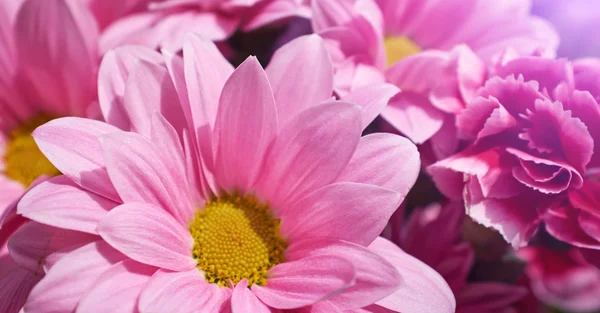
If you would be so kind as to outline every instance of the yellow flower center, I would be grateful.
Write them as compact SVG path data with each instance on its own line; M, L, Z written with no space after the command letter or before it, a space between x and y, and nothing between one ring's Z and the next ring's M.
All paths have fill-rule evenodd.
M39 149L31 134L37 127L55 118L47 114L41 114L27 122L14 128L9 135L4 155L5 169L5 175L27 187L41 175L56 176L61 174L44 155Z
M384 44L386 52L387 58L387 63L388 67L393 65L397 62L409 56L420 52L421 48L413 41L407 37L403 36L394 36L390 37L386 37L384 40Z
M284 251L287 245L284 239L279 235L280 221L272 216L268 205L260 203L254 196L224 195L206 203L204 210L199 210L190 226L190 232L194 239L193 256L197 261L197 267L204 272L207 281L228 288L230 280L234 285L243 279L247 279L250 287L252 284L265 285L268 270L274 266L284 261Z

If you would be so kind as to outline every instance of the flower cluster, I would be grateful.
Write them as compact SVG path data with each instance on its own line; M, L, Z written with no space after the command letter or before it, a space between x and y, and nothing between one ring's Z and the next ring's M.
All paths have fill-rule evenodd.
M479 0L0 0L0 313L462 313L594 312L600 309L600 53L582 33L590 31L600 14L591 1Z

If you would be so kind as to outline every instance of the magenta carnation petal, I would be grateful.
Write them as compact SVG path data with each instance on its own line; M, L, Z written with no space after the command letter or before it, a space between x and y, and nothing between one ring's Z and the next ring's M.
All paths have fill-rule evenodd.
M497 310L504 310L512 304L521 299L527 294L527 290L524 288L520 288L507 284L495 282L469 283L457 296L457 302L460 303L460 309L466 312L493 312Z
M301 111L309 107L323 102L331 98L333 90L333 70L331 60L322 38L316 35L310 35L297 38L276 51L271 60L266 70L274 94L280 125L284 125L287 121Z
M128 77L135 60L139 59L158 64L162 62L160 55L156 51L143 47L131 46L121 47L109 52L103 57L98 74L98 96L100 107L105 121L110 124L125 130L129 130L131 124L124 106L124 101L126 85Z
M58 228L34 222L29 222L21 227L11 235L8 241L8 249L13 260L21 266L36 274L41 276L43 272L52 266L52 259L62 253L55 253L58 251L73 250L100 238L94 235ZM44 237L44 241L39 239Z
M185 173L179 172L180 166L176 160L168 158L169 154L162 152L157 146L141 135L134 133L119 132L103 136L101 140L109 174L123 201L128 202L136 201L150 203L161 207L172 215L178 221L183 224L189 221L195 208L191 204Z
M163 66L142 60L137 60L132 67L126 85L125 96L125 109L130 119L131 130L149 137L152 117L153 112L159 112L173 125L177 125L179 134L186 125L186 121L179 103L179 98L168 72Z
M591 214L587 212L582 211L579 215L579 222L583 231L590 236L597 240L600 245L600 217Z
M407 195L409 191L413 186L419 174L420 164L419 153L414 144L405 138L391 134L381 133L377 133L361 137L355 152L350 161L336 181L343 182L354 182L374 185L389 189L400 193L403 197ZM390 171L390 164L395 164L395 169Z
M545 90L549 93L553 91L559 84L567 84L567 86L574 87L573 67L566 59L556 59L536 57L523 57L509 62L498 70L497 75L501 77L506 77L510 75L523 76L526 81L534 81L538 82L540 86L540 90Z
M453 294L444 279L436 272L428 266L417 259L404 252L394 244L382 238L377 238L368 248L383 257L394 266L400 275L403 283L393 294L376 303L381 306L397 312L417 312L450 313L454 312L456 305Z
M551 209L546 212L543 217L547 231L556 238L562 241L568 242L573 245L584 248L600 249L600 242L589 235L583 230L578 217L579 215L577 211L572 209L571 207L560 206Z
M407 92L402 92L391 99L387 106L382 110L382 117L403 134L417 144L421 144L431 138L437 132L441 129L444 121L444 114L430 104L428 99L421 95Z
M271 313L270 309L256 297L248 287L248 281L244 279L241 281L234 287L232 295L231 300L232 313L244 313L248 312L265 313Z
M586 260L587 261L593 265L600 268L600 249L579 249L582 255Z
M140 295L138 307L141 312L165 312L192 313L205 310L209 313L219 303L221 295L229 291L228 289L221 289L215 284L210 284L204 281L201 272L196 269L193 269L187 272L176 273L158 270L143 289Z
M310 305L334 296L343 292L354 283L357 272L352 262L342 257L335 255L315 255L275 265L269 272L269 280L266 286L253 285L251 289L255 296L272 308L285 309L292 309Z
M56 263L46 275L43 280L34 287L25 306L25 311L45 313L64 312L74 312L78 302L82 297L94 284L99 276L114 265L127 257L117 251L111 248L109 244L101 241L97 241L84 246L72 252Z
M117 203L105 198L81 189L65 176L58 176L47 181L39 185L26 194L19 203L19 213L28 218L52 226L95 234L97 223L106 215L109 210L118 205Z
M358 104L362 106L362 127L364 129L377 117L393 96L394 96L400 92L399 88L390 84L374 84L368 86L356 89L341 98L342 101L346 101Z
M0 312L9 313L16 313L21 312L30 292L43 276L41 276L21 267L13 261L8 253L2 253L0 256L0 291Z
M183 226L164 210L151 204L133 202L121 205L110 211L98 226L98 232L106 242L132 259L142 263L176 271L186 271L196 267L196 262L191 255L193 239L190 234Z
M246 191L254 184L261 171L262 161L269 145L278 132L277 109L267 76L256 58L250 57L238 67L224 85L219 104L214 132L214 139L216 143L215 176L220 187L225 190L235 190Z
M84 104L92 102L95 92L95 74L97 58L96 46L98 33L92 16L83 7L81 3L58 0L34 0L24 2L20 9L14 25L17 51L25 74L39 95L45 100L39 104L43 110L68 115L85 115Z
M402 196L397 192L379 187L357 183L342 182L329 185L321 188L309 194L292 205L282 218L283 222L281 231L286 234L291 242L304 239L328 238L352 242L362 245L368 245L382 232L387 222L402 200Z
M76 313L96 312L99 313L128 313L135 312L140 292L156 270L156 268L141 264L129 259L127 259L116 264L100 275L92 288L86 292L77 307Z
M478 96L485 98L493 97L497 99L500 104L514 117L518 116L525 113L529 110L534 111L534 104L537 99L545 99L544 95L539 90L539 84L534 81L524 81L523 77L515 77L511 75L505 78L495 77L488 80L484 86L478 92Z
M360 137L361 125L360 108L356 105L343 102L332 101L306 109L284 126L270 150L265 162L269 166L265 166L256 187L259 196L268 200L276 208L282 211L286 209L285 204L290 204L311 192L334 181L349 161L354 153Z
M377 254L362 246L347 242L321 238L294 242L286 251L286 257L290 260L296 260L304 258L307 256L320 255L341 257L353 263L356 271L356 275L354 283L341 294L329 300L333 304L341 310L347 310L361 308L374 303L393 293L400 286L402 279L402 275L395 269L393 265Z
M479 140L489 136L498 134L509 129L516 126L516 120L495 98L491 97L488 98L478 97L469 103L468 107L458 115L456 120L459 136L465 139L475 139Z
M39 148L57 169L83 188L115 201L121 201L109 178L105 166L99 137L105 134L118 131L118 129L108 124L97 121L73 117L67 117L53 120L37 128L32 134Z

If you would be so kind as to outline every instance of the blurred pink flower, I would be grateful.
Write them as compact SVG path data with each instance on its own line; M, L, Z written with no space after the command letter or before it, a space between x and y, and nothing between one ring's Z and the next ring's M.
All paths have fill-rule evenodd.
M527 293L525 288L500 282L468 282L467 278L475 262L475 255L472 247L462 239L461 231L465 215L462 206L462 202L452 202L446 205L433 204L425 208L416 208L405 225L401 225L403 221L393 221L391 225L393 231L391 235L392 240L407 253L417 258L433 268L446 280L455 295L457 303L456 313L495 313L506 312L510 308L516 305Z
M464 195L468 214L479 223L496 229L515 247L525 246L543 219L550 234L559 239L583 248L600 249L599 213L595 198L600 186L596 183L597 168L600 164L600 145L594 143L600 136L600 109L598 105L600 73L597 61L585 60L572 63L562 59L557 60L539 57L523 57L503 61L495 69L496 76L488 80L477 96L457 118L458 133L461 138L470 141L470 145L462 151L429 167L429 171L440 189L452 198L460 198Z
M557 52L559 56L572 58L589 57L600 57L600 42L597 40L590 40L589 35L595 32L600 26L600 7L597 1L593 0L534 0L533 3L532 13L548 20L554 25L560 36L560 45Z
M0 313L15 313L20 310L33 285L43 277L47 256L58 249L77 244L72 240L54 241L56 233L66 233L48 226L30 222L23 218L15 215L17 202L27 188L60 173L46 158L37 147L30 134L36 127L54 118L64 116L90 116L94 114L94 102L96 98L96 75L98 64L96 46L98 32L88 11L77 3L58 0L28 0L24 1L0 1L0 250ZM36 237L43 234L47 241Z
M388 309L411 311L412 295L419 295L419 302L435 304L429 312L454 312L454 298L438 274L421 262L407 256L397 248L382 248L378 235L414 183L419 171L419 158L415 146L406 139L389 133L360 137L362 130L377 115L372 112L372 103L384 103L398 90L392 86L377 86L347 95L365 108L346 101L331 100L333 79L330 59L319 36L299 37L276 52L266 71L251 57L234 70L210 41L190 35L183 46L183 58L166 52L163 56L151 50L123 48L107 54L101 68L99 90L105 120L131 132L121 131L108 124L79 118L60 118L38 128L33 134L41 150L65 176L53 178L28 192L19 205L19 213L37 222L101 237L61 257L32 292L24 309L37 312L136 312L196 312L200 311L269 312L273 309L294 310L289 312L333 312L359 309L377 302ZM389 159L404 159L393 172L389 170ZM377 253L395 255L388 261Z
M399 87L403 92L392 99L382 113L382 117L418 145L430 140L437 158L447 156L455 151L458 145L454 118L474 96L476 91L485 82L487 65L509 46L517 49L518 53L527 54L540 50L552 54L558 43L558 38L549 25L541 19L530 15L530 1L451 0L447 1L419 0L408 1L386 0L347 0L341 1L317 0L313 3L313 29L328 41L336 69L336 91L341 94L359 87L377 82L387 81Z
M518 251L518 255L528 262L526 271L532 290L537 298L548 305L566 310L570 312L597 312L600 308L600 270L585 261L577 249L572 248L565 251L554 251L541 247L529 247Z
M116 2L103 0L79 0L86 2L94 12L97 19L103 30L100 45L100 49L102 54L111 49L127 44L138 44L153 48L164 48L172 50L179 50L182 46L185 35L189 32L193 32L205 38L215 41L221 41L227 39L238 29L247 32L295 16L310 17L310 11L306 0L155 0L129 0Z

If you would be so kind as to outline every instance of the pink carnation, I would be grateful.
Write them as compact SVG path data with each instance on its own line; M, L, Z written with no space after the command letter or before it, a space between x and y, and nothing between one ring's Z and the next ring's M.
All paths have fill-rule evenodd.
M494 281L468 282L467 279L473 267L475 260L475 254L471 245L463 240L461 230L465 216L461 202L452 202L443 206L437 203L424 208L416 208L405 225L400 221L391 221L392 230L391 237L393 241L407 253L421 260L441 274L452 290L456 298L457 304L456 313L497 313L504 312L518 303L527 293L526 289L522 287Z
M558 43L558 38L549 25L541 19L530 15L530 1L451 0L447 1L417 0L400 1L396 0L378 0L340 1L318 0L313 3L313 29L327 40L335 63L336 73L336 91L341 94L359 87L377 82L387 81L401 88L403 92L392 99L382 113L382 117L414 142L420 144L430 140L436 158L445 157L454 152L458 146L454 118L474 96L476 91L486 79L488 65L507 47L514 47L521 54L528 54L540 49L552 54Z
M526 244L543 220L550 234L561 240L583 248L600 249L600 234L597 230L599 212L595 200L598 189L596 174L600 159L600 144L595 144L595 139L600 137L600 114L598 86L600 75L596 61L580 61L572 63L562 59L557 60L538 57L526 57L505 61L495 69L497 76L489 79L477 95L457 117L458 135L471 143L466 149L431 166L429 170L440 189L451 197L460 198L463 192L463 174L465 179L464 194L468 214L479 223L497 229L515 248Z
M526 273L533 292L537 298L549 305L573 312L597 312L600 308L600 270L586 262L577 250L572 248L565 251L555 251L541 247L528 247L517 252L520 257L527 261Z
M455 304L450 290L435 271L377 237L414 182L419 172L419 158L415 146L404 138L389 134L359 135L374 117L371 104L384 102L398 90L384 86L348 95L362 107L347 101L331 100L333 79L330 60L321 40L317 36L302 37L279 49L266 71L251 57L234 70L212 43L191 35L183 45L183 58L167 53L162 56L152 50L120 49L108 54L102 66L99 91L105 120L134 132L125 132L105 123L77 118L56 119L38 128L33 135L41 150L65 176L55 177L31 190L19 203L19 213L39 223L93 235L86 245L59 256L51 265L45 278L33 289L24 310L38 312L218 312L269 312L278 308L290 312L334 312L360 309L375 303L391 310L407 312L424 303L431 304L431 312L453 312ZM389 160L405 160L390 172ZM419 303L410 300L418 294Z

